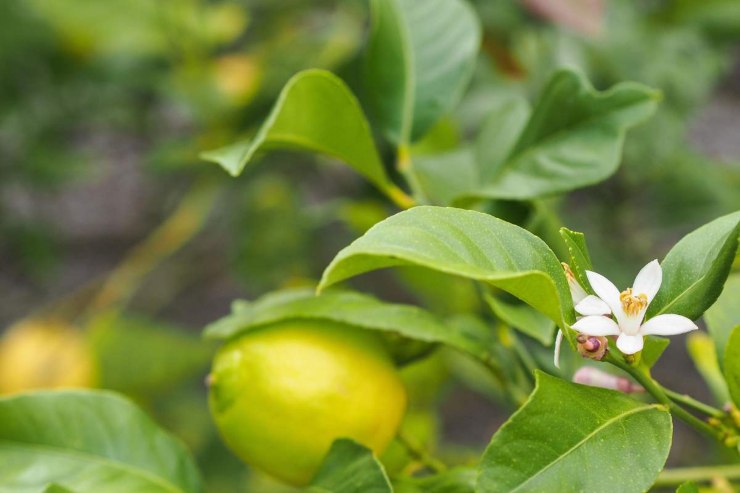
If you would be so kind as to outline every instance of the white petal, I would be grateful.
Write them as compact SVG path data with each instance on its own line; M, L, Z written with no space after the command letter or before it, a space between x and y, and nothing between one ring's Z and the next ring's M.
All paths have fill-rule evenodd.
M642 350L643 346L643 336L639 335L633 335L621 334L617 340L617 346L621 352L628 355L636 353Z
M641 269L635 279L633 286L633 294L638 295L643 293L647 295L648 303L653 300L661 285L662 281L662 270L657 260L653 260Z
M686 317L674 314L664 314L652 318L643 324L640 329L640 333L647 335L675 335L699 329L691 320Z
M573 278L568 280L569 288L571 293L572 299L574 303L578 303L588 296L588 294L578 282L575 278Z
M613 314L614 313L622 312L621 303L619 297L620 292L613 283L603 276L597 273L589 271L586 271L586 273L592 288L598 297L602 299L611 309Z
M607 315L611 314L611 309L603 300L598 297L593 295L589 295L576 305L575 310L582 315Z
M574 324L573 323L572 328L584 334L594 336L600 336L617 335L621 333L616 322L609 317L599 316L587 316L580 319Z
M560 358L561 345L563 337L563 332L559 329L557 334L555 342L554 355L554 364L556 368L560 368L559 360Z

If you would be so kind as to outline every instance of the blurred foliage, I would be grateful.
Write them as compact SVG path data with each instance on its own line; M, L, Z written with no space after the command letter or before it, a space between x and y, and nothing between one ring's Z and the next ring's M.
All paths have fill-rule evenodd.
M58 322L74 331L67 342L86 336L99 360L99 384L134 396L197 452L210 492L290 491L244 468L220 445L206 412L201 384L211 349L188 332L206 320L196 314L208 308L207 290L218 291L226 278L237 293L253 298L267 290L316 278L335 251L390 212L378 193L338 168L302 154L275 153L234 181L213 165L198 161L197 153L244 137L258 128L285 82L300 69L314 67L335 70L359 94L362 81L360 58L366 37L367 6L365 1L182 0L174 3L139 0L80 1L14 0L0 2L0 262L4 284L33 286L23 308L30 312L79 283L79 275L69 282L60 266L90 238L64 225L70 218L56 199L78 186L100 183L113 176L103 197L118 186L116 168L134 161L142 194L126 199L125 208L135 220L129 230L99 230L92 250L109 254L109 263L119 259L120 251L108 245L132 245L168 216L174 201L205 176L215 182L221 192L206 229L170 261L183 267L155 269L150 276L173 276L169 284L186 284L197 300L178 321L166 321L179 297L177 293L158 304L135 299L124 315L99 312ZM628 134L621 170L607 182L564 197L538 202L486 202L478 208L528 226L555 248L562 248L556 233L561 222L588 235L595 265L611 265L607 275L619 284L647 259L663 253L674 240L702 222L740 208L740 157L707 156L689 140L691 127L737 62L733 46L740 34L740 16L735 0L610 2L572 22L567 0L554 1L543 11L541 2L471 0L483 24L482 50L472 82L458 107L413 148L416 154L454 149L460 141L472 138L492 109L512 95L538 95L553 69L564 66L580 67L600 90L627 79L661 89L664 98L655 117ZM412 412L403 428L412 439L433 449L440 442L440 405L426 391L450 385L450 379L507 406L500 384L471 362L447 353L426 362L435 369L415 376L412 364L405 375L413 383ZM383 299L415 300L442 316L486 311L471 283L411 268L384 283ZM717 371L713 348L697 337L690 339L690 352L710 382ZM503 346L519 344L529 348L540 365L549 365L550 352L500 326L497 335ZM75 194L82 209L108 219L105 200ZM386 458L396 471L413 466L413 459L395 445ZM527 369L513 359L500 366L527 389ZM457 322L483 331L490 320L471 318ZM50 343L58 336L32 336L23 344ZM12 357L1 355L0 364L13 364L26 349L16 349ZM0 351L7 350L19 328L9 328ZM636 241L628 251L617 239L628 236ZM0 310L18 314L11 297ZM195 278L183 278L181 271L196 271ZM369 277L370 289L378 288L377 278ZM565 360L566 374L576 366ZM721 398L725 389L711 388Z

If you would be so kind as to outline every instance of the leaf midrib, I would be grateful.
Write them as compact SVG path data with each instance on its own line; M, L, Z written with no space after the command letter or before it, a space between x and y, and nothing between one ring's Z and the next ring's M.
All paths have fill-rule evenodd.
M86 461L100 463L114 469L122 470L133 475L144 479L156 485L164 487L165 489L174 493L182 493L186 490L181 490L178 486L153 473L125 463L77 450L64 449L48 445L30 443L4 439L0 443L0 450L4 449L38 449L47 454L60 456L77 461Z
M581 446L586 442L590 440L599 432L610 426L614 423L625 418L630 415L651 410L654 409L659 410L663 408L663 406L659 404L653 404L647 406L636 408L609 419L588 434L564 453L560 455L528 478L513 489L508 492L513 493L518 491L525 485L542 474L554 465L562 460Z

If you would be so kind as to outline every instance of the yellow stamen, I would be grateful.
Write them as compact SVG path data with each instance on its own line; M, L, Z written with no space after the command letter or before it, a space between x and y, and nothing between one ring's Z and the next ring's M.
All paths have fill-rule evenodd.
M632 288L629 288L622 292L621 292L619 297L624 311L627 315L634 316L647 306L648 302L647 295L643 293L637 295L633 295Z

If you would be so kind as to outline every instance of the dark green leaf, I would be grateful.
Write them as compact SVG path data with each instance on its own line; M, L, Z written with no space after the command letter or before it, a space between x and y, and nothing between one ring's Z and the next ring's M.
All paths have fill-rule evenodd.
M539 312L527 305L510 303L497 298L491 295L485 295L486 301L497 317L507 324L519 330L525 334L535 339L545 346L549 346L553 343L555 326L554 322Z
M717 354L721 364L727 342L734 327L740 324L740 280L740 273L734 273L729 276L726 281L722 292L717 300L704 314L704 319L716 347Z
M395 493L474 493L477 475L477 471L473 469L463 468L457 468L432 476L420 478L405 478L393 484Z
M321 467L311 483L307 491L311 493L392 493L391 485L382 466L369 449L349 439L339 439L334 442Z
M292 289L271 293L251 303L241 301L234 304L232 314L206 327L205 335L211 338L226 339L234 337L246 331L284 320L297 319L319 319L342 323L367 329L393 332L410 339L427 342L443 343L479 358L488 358L488 343L469 337L449 326L430 313L416 306L386 303L368 295L342 290L331 290L317 297L312 289Z
M122 493L139 492L154 493L201 492L200 479L194 462L184 447L167 433L160 429L139 409L129 401L113 393L100 391L47 391L19 395L0 399L0 477L5 488L16 493L37 492L52 482L78 493Z
M395 143L406 144L419 138L446 112L458 101L472 74L480 42L480 26L474 11L462 0L371 0L371 32L365 63L366 92L371 113L386 135Z
M542 240L519 227L483 213L459 209L424 206L404 211L377 224L365 234L339 253L325 271L319 286L319 290L364 272L395 266L415 265L487 283L512 294L541 312L565 329L574 319L572 302L563 271L556 257Z
M740 212L736 212L717 219L697 229L680 240L669 252L661 264L663 272L663 284L648 309L647 318L664 313L680 314L694 320L700 317L715 301L721 292L738 248L738 235L740 231Z
M649 369L653 367L667 347L671 341L667 338L654 336L647 336L644 340L644 347L641 353L640 360L640 364L645 368Z
M724 356L724 372L730 396L736 407L740 408L740 325L738 325L732 331L726 346Z
M637 83L621 83L604 92L596 92L583 75L569 70L561 70L554 75L542 94L515 145L502 164L486 165L494 169L495 173L484 186L471 195L482 197L523 200L550 194L560 193L600 182L614 173L618 166L626 130L652 115L661 96L655 91Z
M357 100L341 79L326 71L314 69L301 72L290 79L283 89L268 118L252 140L240 142L227 147L202 153L202 158L219 164L233 176L238 176L258 151L279 148L306 150L327 155L343 161L388 194L398 194L397 190L388 179L374 144L369 126Z
M524 128L531 113L530 104L522 96L511 96L498 102L486 119L476 140L476 156L480 172L480 183L488 183L495 178L506 161Z
M670 414L663 406L639 402L618 392L570 383L537 371L537 386L527 403L504 424L493 437L482 459L477 489L488 493L558 491L586 491L592 493L642 493L650 487L663 467L671 445L672 425Z

